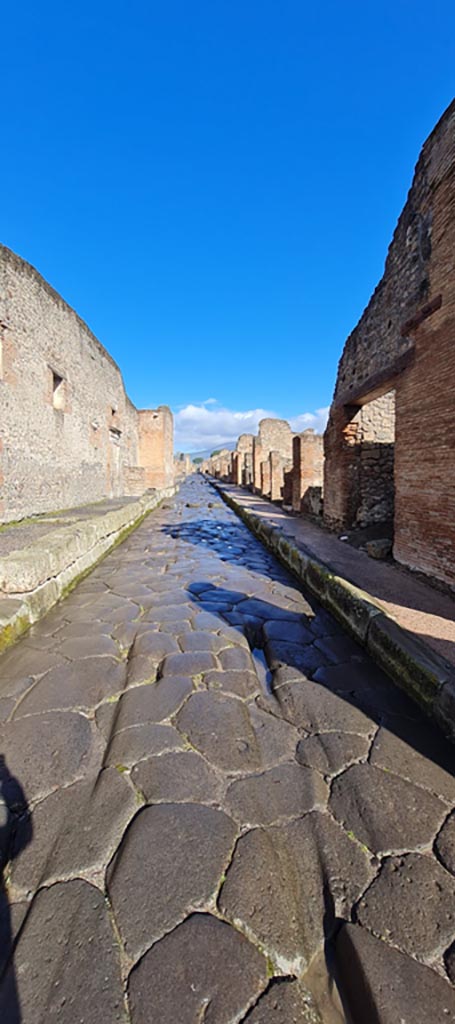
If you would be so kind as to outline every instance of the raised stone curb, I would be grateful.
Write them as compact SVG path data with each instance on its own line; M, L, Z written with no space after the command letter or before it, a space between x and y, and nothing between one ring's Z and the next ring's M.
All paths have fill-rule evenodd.
M165 499L173 496L176 492L174 487L165 489L152 489L122 507L101 515L88 515L86 519L52 531L41 539L26 547L0 559L0 652L16 641L30 626L47 613L56 602L63 597L107 554L141 523L143 519Z
M337 619L358 642L363 645L383 670L436 720L447 735L455 740L455 673L454 668L417 637L397 623L376 599L338 575L327 565L317 559L280 529L273 526L259 515L248 510L216 479L209 479L224 500L251 530Z

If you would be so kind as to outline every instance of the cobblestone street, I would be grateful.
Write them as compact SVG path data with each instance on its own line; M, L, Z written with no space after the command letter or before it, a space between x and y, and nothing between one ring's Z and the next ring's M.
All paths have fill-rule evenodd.
M2 895L0 1017L1 1024L234 1024L436 1024L455 1021L455 807L454 749L318 604L307 597L201 476L186 483L16 645L0 658L1 767L0 846L6 867Z

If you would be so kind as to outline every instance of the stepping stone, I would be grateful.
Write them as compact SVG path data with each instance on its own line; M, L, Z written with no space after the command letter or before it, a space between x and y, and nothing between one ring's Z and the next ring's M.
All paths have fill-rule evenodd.
M0 1020L14 1024L48 1024L52 1019L61 1024L73 1024L82 1020L86 1024L127 1024L120 970L120 958L103 893L85 881L75 880L55 885L38 893L27 913L14 952L14 958L0 985Z
M174 928L195 908L204 909L210 902L229 861L237 832L234 822L222 812L206 806L188 803L155 805L139 812L128 829L107 874L108 889L117 923L128 954L136 960L147 948Z

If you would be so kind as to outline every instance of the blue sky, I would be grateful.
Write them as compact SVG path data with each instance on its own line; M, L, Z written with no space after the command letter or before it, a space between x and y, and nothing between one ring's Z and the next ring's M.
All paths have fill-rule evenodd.
M121 366L129 396L140 407L169 404L177 415L178 447L192 449L216 445L245 429L254 429L261 410L289 418L297 426L320 425L332 395L337 364L345 338L358 319L380 276L395 223L405 200L421 145L455 93L455 5L447 0L434 0L430 8L419 0L306 3L301 0L94 0L74 5L26 0L14 10L10 3L2 13L2 158L0 162L1 240L36 266L86 321Z

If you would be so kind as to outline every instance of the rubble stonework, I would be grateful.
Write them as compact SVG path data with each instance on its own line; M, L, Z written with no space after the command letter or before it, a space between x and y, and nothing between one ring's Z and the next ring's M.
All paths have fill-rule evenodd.
M167 488L173 484L173 435L172 414L167 407L138 411L127 396L118 366L74 310L58 295L33 267L5 247L0 247L0 399L1 405L0 480L2 495L0 518L7 522L35 513L97 501L105 497L140 494L148 487Z
M418 162L408 199L397 225L386 261L384 274L354 332L348 337L339 365L334 398L325 437L324 519L329 526L343 529L394 516L394 557L404 564L453 585L455 581L455 276L454 269L455 233L455 105L453 101L425 143ZM393 404L397 421L393 425Z

